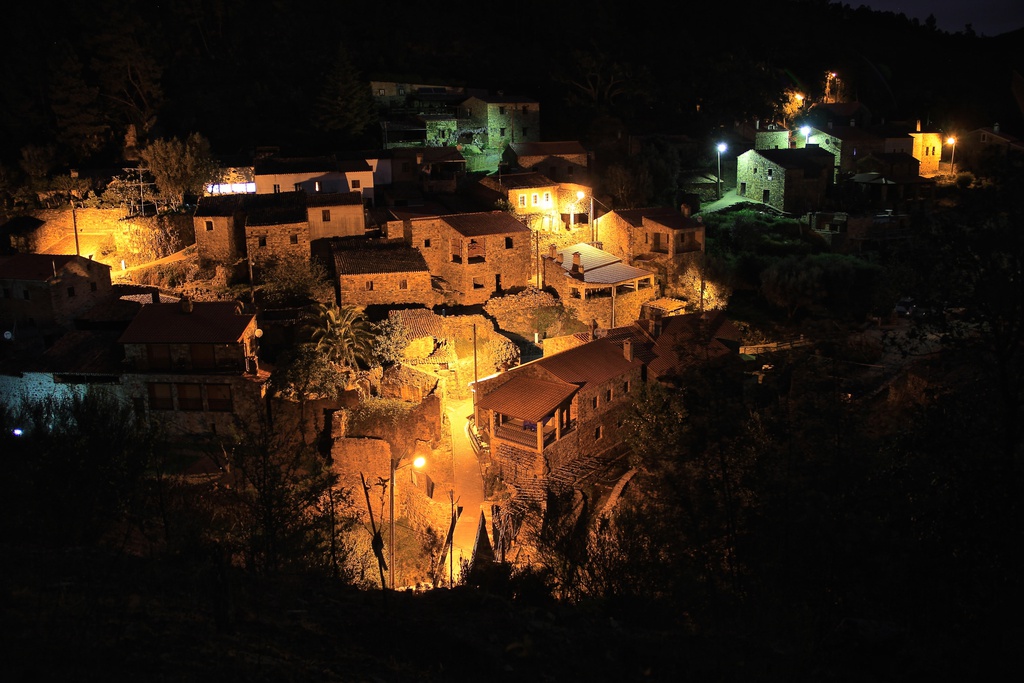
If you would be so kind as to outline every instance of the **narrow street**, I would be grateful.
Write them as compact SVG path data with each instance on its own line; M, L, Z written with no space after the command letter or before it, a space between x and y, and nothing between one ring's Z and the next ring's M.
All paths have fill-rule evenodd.
M463 559L471 561L475 548L484 500L483 479L480 466L468 432L469 420L473 412L472 397L458 401L450 400L446 411L449 421L451 431L456 505L463 509L456 525L453 541L454 575L454 583L458 584L461 574L461 563ZM449 568L453 567L449 561Z

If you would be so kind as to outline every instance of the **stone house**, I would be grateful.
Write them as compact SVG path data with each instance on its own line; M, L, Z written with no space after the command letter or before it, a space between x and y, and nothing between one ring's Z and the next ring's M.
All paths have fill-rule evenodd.
M213 433L227 434L234 428L236 419L248 419L262 412L269 373L258 368L258 331L255 314L242 313L241 304L234 302L194 302L183 298L179 303L144 304L117 341L124 347L125 363L129 369L121 375L122 392L134 405L171 434L202 435Z
M307 194L306 199L307 219L310 241L323 238L357 236L361 237L365 235L366 227L365 211L362 196L358 191L339 193L325 193Z
M477 195L484 203L493 206L500 200L506 200L519 219L533 230L549 232L557 230L561 224L559 216L559 184L539 172L525 172L521 173L505 173L483 177L477 185Z
M833 182L834 155L813 145L809 147L794 149L764 150L750 150L740 155L737 160L737 195L766 204L783 212L796 213L821 208Z
M254 163L254 177L257 194L269 194L302 190L310 194L322 192L333 193L344 193L356 191L362 195L364 202L372 204L374 196L373 172L370 166L364 159L354 158L340 160L335 157L311 157L293 158L272 156L259 159Z
M923 205L934 197L935 181L929 178L922 177L918 172L920 161L904 151L891 153L872 153L857 162L857 171L850 180L873 205L898 209L908 208L905 204L912 202Z
M519 96L491 95L480 94L469 97L460 105L468 111L468 122L472 132L462 134L458 142L464 144L476 144L487 150L502 150L510 144L521 142L535 142L540 140L540 104L534 99Z
M627 343L621 348L606 340L598 339L560 353L533 361L475 383L476 398L475 422L489 442L492 459L504 481L515 487L526 485L578 459L621 446L621 419L633 402L632 396L643 380L643 363L633 356L632 345Z
M13 337L19 328L37 328L44 330L70 326L74 320L97 304L108 299L111 293L111 266L77 255L15 254L0 258L0 332L10 332Z
M544 258L544 284L554 289L563 303L579 320L592 321L603 327L612 327L623 322L631 322L639 318L642 304L660 295L653 272L623 263L619 257L585 243L578 243L562 249L550 244L549 252Z
M552 142L515 142L506 149L504 157L510 167L541 173L551 180L558 182L572 182L589 184L589 153L578 141L556 141Z
M461 150L453 145L421 148L396 148L391 150L394 182L408 184L427 194L440 193L452 193L456 191L458 182L465 177L467 170L467 161Z
M245 255L245 212L244 195L236 194L207 196L199 198L193 217L195 231L197 252L200 260L205 263L231 263Z
M405 225L405 242L421 252L431 273L447 291L447 295L452 303L467 305L483 303L494 294L509 289L526 286L530 273L531 230L507 212L495 211L476 213L456 214L408 221Z
M336 274L338 278L339 300L342 305L364 306L378 304L386 305L417 304L432 306L439 302L439 293L432 288L430 272L421 252L403 243L368 248L335 248L333 254Z
M763 128L758 121L755 126L754 137L754 149L786 149L791 147L790 130L780 124L774 123L767 123Z
M705 248L705 226L700 218L692 216L688 205L684 204L679 211L666 207L656 207L616 210L603 215L595 222L595 244L632 265L656 273L667 291L674 291L677 281L688 265L697 261Z
M886 151L886 139L867 130L854 126L834 126L830 124L822 129L812 127L805 139L805 147L816 145L834 156L835 176L833 180L837 180L840 176L854 173L858 159L871 153L880 153Z
M991 126L979 128L964 134L958 142L954 161L959 169L962 164L970 168L985 156L992 155L999 157L1010 155L1024 156L1024 140L1002 129L998 122ZM922 170L922 176L926 171Z
M308 260L311 255L310 232L307 210L306 194L303 190L262 195L247 195L245 223L245 243L250 265L259 266L270 260L290 256L298 256Z

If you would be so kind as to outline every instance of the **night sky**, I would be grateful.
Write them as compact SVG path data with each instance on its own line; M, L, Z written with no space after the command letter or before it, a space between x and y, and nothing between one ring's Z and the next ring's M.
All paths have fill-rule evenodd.
M1024 2L1020 0L869 0L865 2L846 2L852 7L857 7L863 4L877 11L888 11L905 14L909 18L916 18L923 23L930 14L934 15L939 29L949 32L962 31L969 22L977 35L994 36L1024 27Z

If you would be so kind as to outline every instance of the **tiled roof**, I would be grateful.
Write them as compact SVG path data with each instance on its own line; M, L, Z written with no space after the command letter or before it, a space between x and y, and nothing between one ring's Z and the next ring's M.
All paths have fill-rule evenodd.
M519 156L528 156L549 155L553 156L562 155L571 155L586 154L586 149L577 141L553 141L549 142L532 142L514 143L510 145L514 152Z
M503 211L480 213L457 214L440 217L443 221L456 231L465 237L531 232L529 228L513 216Z
M384 248L352 249L338 249L334 253L336 272L341 275L418 272L429 271L420 250L401 245Z
M242 208L244 195L219 195L205 196L200 198L195 211L194 216L199 217L218 217L231 216Z
M257 160L254 165L254 175L276 175L283 174L341 172L340 162L331 157L296 157L292 158L280 157L271 157Z
M290 224L307 222L306 206L306 193L300 191L266 194L257 194L245 195L244 205L247 212L246 225L258 226Z
M191 302L192 312L186 312L182 303L164 304L149 304L142 307L118 341L125 344L150 343L219 343L230 344L240 342L245 330L254 319L254 314L236 314L237 302L198 302Z
M506 191L510 189L523 189L545 187L553 186L559 184L538 172L526 172L522 173L505 174L488 176L481 179L481 183L488 187Z
M630 361L626 360L621 349L614 344L604 339L600 339L533 362L543 368L562 381L582 385L592 382L601 382L626 372L633 366L639 364L638 360Z
M306 206L311 207L339 206L348 205L362 205L362 194L358 191L351 192L331 193L310 193L306 195Z
M63 254L57 255L26 253L7 256L0 256L0 278L7 279L46 282L61 272L68 263L78 260L86 264L93 264L109 270L110 266L75 255Z
M537 422L553 413L555 408L578 391L578 387L574 384L563 382L554 382L518 375L477 400L477 406L483 408L496 411L508 416L532 422Z
M445 318L428 309L421 308L403 309L389 311L389 317L399 319L409 332L409 338L414 339L431 336L436 339L444 338L446 335Z
M694 217L686 217L678 210L668 207L650 207L646 208L615 210L613 213L634 227L642 227L645 219L649 221L653 221L669 229L690 229L703 226L700 220Z

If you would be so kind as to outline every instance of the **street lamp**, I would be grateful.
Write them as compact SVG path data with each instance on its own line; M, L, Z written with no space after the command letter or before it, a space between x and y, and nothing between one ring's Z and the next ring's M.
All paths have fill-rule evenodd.
M806 125L800 128L800 132L805 136L805 148L809 146L810 143L811 127Z
M717 198L722 199L721 186L721 155L727 148L726 143L718 143L717 147L718 157L717 191Z
M389 545L389 581L390 587L393 591L395 587L395 481L396 471L412 466L416 469L420 469L425 465L426 461L424 457L418 456L409 464L397 468L393 458L390 459L391 468L390 469L389 491L390 495L390 522Z
M955 146L957 141L955 137L951 136L945 140L947 144L951 145L951 151L950 172L951 176L955 174L955 168L954 164L955 156Z

